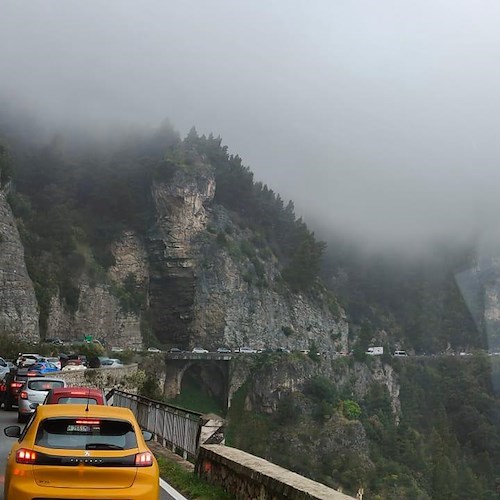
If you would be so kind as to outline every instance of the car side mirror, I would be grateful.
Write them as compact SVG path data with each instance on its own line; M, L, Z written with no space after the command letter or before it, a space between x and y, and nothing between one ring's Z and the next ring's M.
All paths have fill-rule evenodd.
M145 441L151 441L153 437L153 433L149 432L151 431L142 430L142 434Z
M4 434L8 437L15 438L19 438L21 434L21 430L20 426L13 425L15 426L9 426L4 429Z

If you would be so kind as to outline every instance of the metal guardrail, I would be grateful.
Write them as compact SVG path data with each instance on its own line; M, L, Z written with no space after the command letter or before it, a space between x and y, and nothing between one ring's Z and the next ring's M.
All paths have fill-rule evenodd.
M112 405L129 408L134 413L140 426L154 434L156 440L165 446L182 455L184 459L192 459L196 458L200 442L200 435L203 424L202 414L170 405L141 396L114 389L107 396L108 401L112 399Z

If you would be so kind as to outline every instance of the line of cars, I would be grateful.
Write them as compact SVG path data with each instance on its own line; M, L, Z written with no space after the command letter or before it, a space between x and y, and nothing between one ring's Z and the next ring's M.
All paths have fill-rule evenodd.
M156 459L146 444L152 437L151 433L141 430L134 415L129 409L107 406L105 396L101 390L81 387L66 387L64 381L45 377L34 377L28 381L26 388L28 402L32 401L31 416L24 430L16 425L5 427L4 434L10 438L15 438L5 471L4 500L61 499L103 499L157 500L159 496L159 471Z
M220 347L215 351L210 351L204 348L200 347L194 347L190 352L197 354L206 354L212 352L220 354L240 353L251 354L271 352L283 352L288 353L292 352L287 348L279 347L275 349L256 349L249 347L244 346L232 349L225 347ZM172 353L180 353L185 352L180 349L174 347L167 352Z
M13 368L9 366L8 371L0 372L0 404L7 411L12 410L14 406L18 406L18 422L24 422L39 402L39 398L32 401L29 396L41 377L45 386L44 391L51 389L50 384L60 384L60 379L57 379L57 373L66 371L87 369L87 365L96 368L114 368L123 366L120 360L112 358L99 358L87 360L86 356L77 354L65 355L59 358L53 357L44 357L34 353L24 353L19 355Z

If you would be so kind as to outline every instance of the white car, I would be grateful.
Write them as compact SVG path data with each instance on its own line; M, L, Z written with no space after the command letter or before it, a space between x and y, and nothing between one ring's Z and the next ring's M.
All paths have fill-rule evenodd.
M85 365L81 364L72 363L71 360L62 368L61 372L62 371L79 371L86 370L87 368Z
M48 391L55 388L66 387L66 383L64 380L45 377L32 377L27 380L22 387L19 393L18 404L18 422L26 422L32 414L36 411L36 407L44 401Z
M208 353L209 351L203 348L199 347L195 347L194 349L193 347L192 353L196 353L201 354Z
M0 359L0 379L4 377L10 370L10 366L9 366L7 361L5 361L1 356Z
M120 368L124 366L121 360L115 358L111 358L109 359L105 359L101 361L101 368Z
M149 346L148 351L148 352L157 353L163 352L159 349L154 347L150 347Z
M394 352L394 356L399 357L404 357L409 355L403 350L397 350Z
M235 352L250 354L258 353L256 352L258 351L254 349L249 347L241 347L235 350Z
M16 365L19 367L25 367L35 363L39 361L39 360L42 356L40 354L30 353L20 353L19 356L16 361Z

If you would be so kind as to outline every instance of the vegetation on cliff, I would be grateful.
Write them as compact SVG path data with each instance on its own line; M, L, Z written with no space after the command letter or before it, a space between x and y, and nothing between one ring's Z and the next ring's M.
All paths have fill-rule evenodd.
M365 489L365 498L382 499L416 498L491 499L499 497L500 439L498 434L500 369L497 361L477 355L467 359L442 359L391 361L387 351L399 347L426 353L486 347L483 297L480 292L467 304L459 289L456 272L474 264L474 253L470 248L446 249L425 261L401 262L391 257L365 257L340 244L331 246L323 274L349 311L355 356L332 361L319 358L312 339L310 356L289 357L306 374L293 392L286 385L266 388L270 399L280 394L274 405L265 406L254 398L254 385L271 366L277 368L286 357L266 356L256 367L254 375L235 395L229 414L229 443L237 446L330 485L355 493L359 487ZM199 136L193 128L183 141L167 126L157 133L146 135L134 134L110 147L66 145L59 139L43 145L12 139L10 154L0 146L1 183L12 179L9 197L24 245L27 266L37 294L42 334L46 327L51 299L59 293L69 311L77 311L82 274L95 283L108 281L106 270L115 263L110 246L128 228L146 240L155 222L150 188L155 180L167 183L178 169L188 172L206 168L214 170L216 183L215 203L224 207L234 223L254 234L243 241L232 240L229 228L206 228L218 245L226 246L232 256L242 256L252 264L254 274L241 276L247 282L263 283L265 257L273 256L278 260L283 285L294 291L310 291L317 278L325 247L295 214L292 202L286 203L268 187L256 181L239 156L230 155L219 137ZM363 371L380 360L367 360L363 353L373 341L387 347L383 361L392 363L399 374L401 413L395 413L394 402L385 385L373 382L360 393ZM147 303L132 274L122 284L108 283L125 311L139 311ZM161 397L154 378L146 378L143 389L154 397ZM289 337L294 330L283 324L282 334ZM187 405L201 398L194 392ZM334 300L331 311L340 309Z
M366 499L388 500L411 499L496 499L500 491L500 439L498 425L500 410L500 362L483 356L475 356L468 360L451 358L393 361L400 383L401 412L396 416L386 384L373 382L359 391L360 378L353 377L354 361L341 359L333 362L331 368L323 367L331 375L317 375L322 369L306 359L294 358L281 363L279 371L292 375L302 371L310 376L294 391L282 389L274 411L257 406L259 386L273 368L260 365L235 395L229 413L228 443L270 460L319 481L354 494L363 487ZM276 394L277 387L268 387L268 394Z
M20 228L29 273L33 280L40 309L40 323L42 335L46 327L51 299L57 294L64 300L67 310L77 311L79 296L79 284L84 273L95 282L106 281L106 269L115 264L111 246L125 230L133 230L145 240L153 228L155 215L151 195L151 187L154 180L169 181L175 169L194 170L201 168L214 169L217 187L215 201L228 209L240 225L254 230L255 238L247 243L246 253L251 256L255 253L254 245L259 245L278 257L283 277L293 291L307 291L318 277L324 244L317 241L302 220L295 217L293 203L284 204L282 199L266 186L253 180L253 175L238 156L230 155L220 138L199 136L193 128L183 141L166 125L158 131L146 135L132 134L123 141L104 147L94 142L76 147L58 138L47 144L17 140L12 140L12 174L7 167L5 147L0 152L3 175L12 175L15 189L11 190L9 199ZM143 298L133 294L134 284L127 281L122 287L111 287L125 311L138 310L145 304ZM253 259L256 275L262 275L262 265L258 259Z

